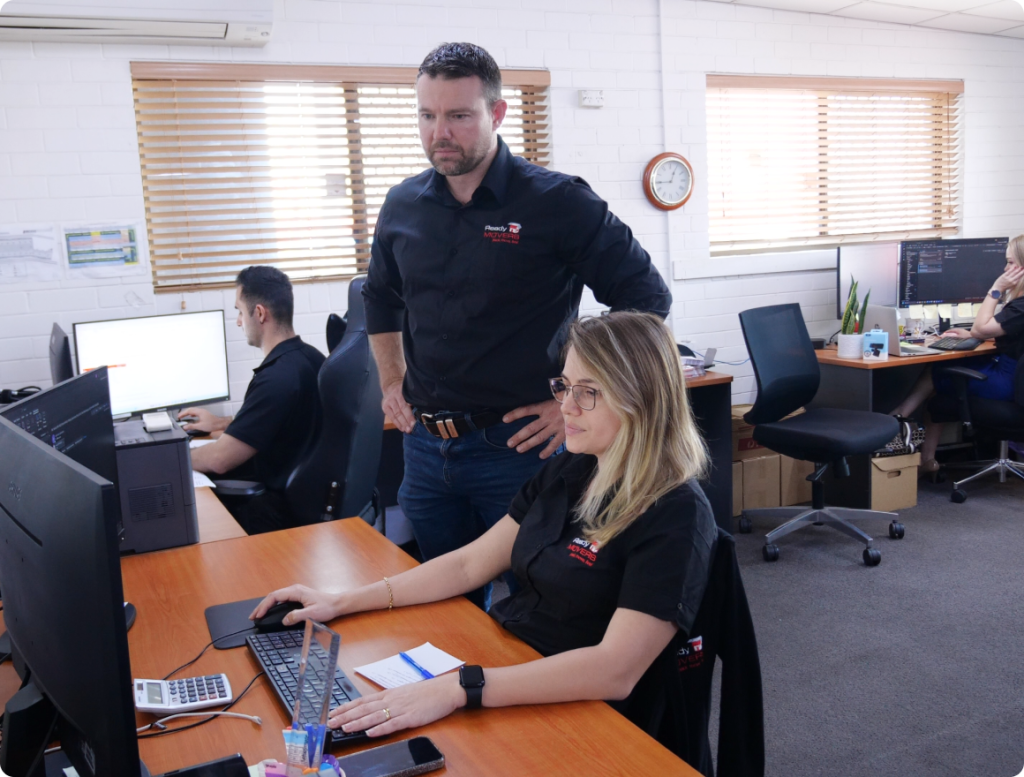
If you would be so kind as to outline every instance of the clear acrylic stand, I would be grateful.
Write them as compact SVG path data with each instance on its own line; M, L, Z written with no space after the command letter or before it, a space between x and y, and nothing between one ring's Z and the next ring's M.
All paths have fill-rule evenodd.
M298 689L291 728L296 731L307 731L306 744L304 748L289 746L287 756L288 770L310 768L319 769L322 759L341 638L339 634L318 622L307 619L299 667ZM322 650L310 650L314 640Z

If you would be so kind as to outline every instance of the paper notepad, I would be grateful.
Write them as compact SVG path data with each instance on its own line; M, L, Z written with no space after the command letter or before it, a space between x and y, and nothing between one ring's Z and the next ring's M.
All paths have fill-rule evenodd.
M194 488L207 487L213 488L215 486L212 480L204 473L194 471L192 472L193 478L193 482Z
M189 441L190 449L196 449L206 445L214 443L216 440L207 438L203 439L196 439L194 438Z
M356 672L384 688L392 688L421 681L425 678L398 654L382 660L356 668ZM428 642L418 647L405 652L420 666L432 675L437 676L462 666L465 662L454 657L437 648Z

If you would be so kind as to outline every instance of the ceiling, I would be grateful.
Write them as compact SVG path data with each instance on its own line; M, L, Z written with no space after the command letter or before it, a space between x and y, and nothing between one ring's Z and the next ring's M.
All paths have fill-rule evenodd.
M820 13L854 19L914 25L919 27L1024 38L1024 0L784 0L713 0L713 1L793 11Z

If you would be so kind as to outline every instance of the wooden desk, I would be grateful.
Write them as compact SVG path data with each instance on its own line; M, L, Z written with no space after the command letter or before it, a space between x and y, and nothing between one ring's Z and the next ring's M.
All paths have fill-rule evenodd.
M138 620L128 636L134 677L159 677L195 655L209 640L203 612L208 605L250 598L293 582L334 590L359 586L416 566L412 559L358 518L124 558L122 562L125 596L138 607ZM428 726L387 737L383 742L424 734L431 737L447 758L447 774L462 775L573 775L586 771L603 774L696 775L695 771L602 702L577 703L459 712ZM354 672L352 668L428 641L470 663L499 667L531 660L538 655L462 597L445 602L347 617L331 624L342 636L339 662L364 694L378 690ZM291 719L262 677L234 709L263 717L262 728L243 720L219 720L180 734L139 740L142 757L154 774L241 751L248 763L283 755L280 731ZM260 670L245 648L210 652L182 674L226 672L236 693ZM383 743L379 742L333 751L337 754ZM150 715L139 715L140 725L151 720Z
M228 511L209 487L195 488L195 494L200 543L204 543L248 536L242 528Z
M710 476L702 485L711 504L717 524L731 533L733 529L732 504L731 409L731 384L734 376L725 373L709 372L704 376L687 380L687 388L694 415L710 450L712 462ZM377 487L385 507L397 506L397 495L404 473L402 434L389 418L385 418L385 429Z

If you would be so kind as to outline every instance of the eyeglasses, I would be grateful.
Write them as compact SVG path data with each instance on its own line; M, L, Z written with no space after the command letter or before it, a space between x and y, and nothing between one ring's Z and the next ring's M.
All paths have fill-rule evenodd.
M593 410L596 405L596 398L601 392L597 389L581 385L570 386L561 378L549 379L549 385L554 397L560 404L564 402L567 393L571 391L575 403L583 410Z

